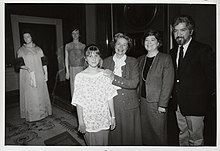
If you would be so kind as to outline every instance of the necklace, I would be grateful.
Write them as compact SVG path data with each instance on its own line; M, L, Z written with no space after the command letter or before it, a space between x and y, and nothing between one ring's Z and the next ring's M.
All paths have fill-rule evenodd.
M142 75L141 75L143 80L146 82L147 77L147 75L145 80L144 76L144 71L146 64L147 58L148 56L146 54L144 61L144 65L142 69ZM157 54L154 56L152 57L154 57L152 62L149 68L148 73L151 68L153 64Z
M151 58L152 57L156 56L157 55L159 51L157 50L153 50L155 51L148 52L147 57Z

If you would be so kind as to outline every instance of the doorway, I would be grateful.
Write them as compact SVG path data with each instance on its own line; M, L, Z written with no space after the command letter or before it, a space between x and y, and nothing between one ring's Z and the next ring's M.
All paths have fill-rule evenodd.
M56 39L55 26L53 25L43 25L37 24L23 23L19 23L19 32L22 33L23 30L27 29L31 29L32 32L33 42L43 50L45 56L47 57L48 63L47 70L48 68L48 83L47 81L49 91L51 94L56 80L56 74L58 70L58 63L56 55ZM20 33L21 46L24 42L23 41L22 35Z
M48 88L50 93L52 93L56 80L56 74L59 73L59 80L61 81L65 79L64 66L63 42L62 35L62 20L60 19L47 18L37 17L27 16L15 15L11 15L12 30L14 47L15 55L16 57L16 52L23 43L22 42L22 35L20 34L22 30L27 28L33 31L35 35L34 43L41 47L45 55L48 59ZM19 79L18 74L17 76L17 82Z

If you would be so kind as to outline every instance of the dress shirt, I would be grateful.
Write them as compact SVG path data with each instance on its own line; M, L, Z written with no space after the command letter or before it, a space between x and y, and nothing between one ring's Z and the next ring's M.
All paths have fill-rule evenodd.
M187 43L183 45L183 59L185 55L188 47L192 39L191 37L190 39ZM179 45L177 54L176 61L177 66L178 66L179 54L180 49L181 45Z

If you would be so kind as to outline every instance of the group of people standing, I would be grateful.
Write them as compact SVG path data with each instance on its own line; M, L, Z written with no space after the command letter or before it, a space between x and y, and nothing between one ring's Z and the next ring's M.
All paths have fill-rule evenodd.
M129 146L136 145L166 145L167 141L166 126L167 116L166 112L174 81L174 69L171 56L167 54L159 52L158 48L162 45L162 41L158 31L150 30L143 35L143 43L144 47L148 53L142 56L137 59L126 55L132 46L132 39L121 33L115 34L112 44L112 48L114 49L114 55L103 59L102 68L100 68L101 55L98 46L92 44L81 50L84 54L87 67L81 72L76 75L72 100L72 104L76 106L79 123L79 131L83 133L87 145L91 146L96 145L108 145L112 146L117 145L125 145Z
M121 33L115 34L112 44L114 51L113 56L108 57L103 60L100 50L96 44L85 45L79 41L79 30L75 28L72 32L73 42L66 44L65 51L66 79L70 79L72 101L71 104L76 106L79 125L78 130L83 134L86 144L90 146L108 145L112 146L116 145L123 146L142 146L140 145L154 146L167 145L167 120L168 102L175 111L179 130L179 145L184 146L195 146L204 145L203 130L204 132L204 117L206 113L206 108L211 97L215 92L215 63L212 49L208 45L195 41L193 37L195 24L191 17L186 15L182 15L174 19L172 26L173 36L177 44L168 54L158 51L162 44L162 39L158 31L151 29L145 32L143 36L143 46L148 53L136 59L126 55L132 46L132 39L126 35ZM29 53L33 53L25 44L18 52L19 56L23 57L26 67L30 68L23 53L23 49ZM47 104L47 109L44 113L51 115L50 105ZM40 48L35 53L39 52L38 62L43 55ZM21 74L30 72L23 67ZM42 75L47 73L42 69ZM30 71L34 71L31 67Z
M99 65L101 60L99 48L96 45L87 47L84 52L85 54L90 51L90 47L95 47L96 54L98 58L95 65L88 61L88 57L94 57L91 52L85 56L88 67L78 75L75 81L80 82L75 87L72 100L72 104L77 106L77 112L79 105L83 111L85 106L90 105L90 114L82 112L86 115L79 114L85 126L83 132L79 126L79 130L84 133L85 138L87 145L126 145L130 146L137 145L145 145L152 146L167 145L167 114L169 101L176 114L179 131L179 145L184 146L197 146L204 145L203 130L204 132L204 118L210 98L215 92L215 63L214 54L210 46L193 40L194 22L190 16L183 15L174 19L172 26L172 32L177 44L170 52L170 54L166 54L159 51L159 48L162 44L162 39L158 31L151 29L145 32L143 36L143 45L148 54L141 56L137 59L126 55L132 46L132 41L128 36L121 33L116 33L112 44L114 51L114 55L103 59L102 70ZM84 78L82 74L89 69L94 69L100 71L97 73L110 79L110 83L117 92L117 94L113 93L109 99L97 97L100 92L107 94L111 92L108 88L104 89L99 82L98 77L95 78L96 82L87 81L87 85L78 81L78 77ZM106 132L106 127L102 129L97 129L94 131L87 130L87 124L96 123L102 121L109 121L110 131ZM100 112L98 103L103 103L104 100L111 103L109 107L109 117L103 118L106 112ZM86 72L87 76L83 79L91 78L94 80L94 72ZM91 140L101 140L100 133L105 137L105 143ZM76 101L80 100L88 103L86 105ZM90 104L93 100L96 100L93 105ZM114 108L112 110L112 99ZM89 116L91 121L87 122ZM83 91L79 94L79 89ZM96 114L101 117L96 118ZM92 106L96 103L97 107Z

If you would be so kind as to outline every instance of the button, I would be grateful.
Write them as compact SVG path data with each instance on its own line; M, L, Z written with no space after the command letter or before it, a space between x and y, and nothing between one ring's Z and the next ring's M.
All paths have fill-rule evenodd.
M122 85L125 83L121 82Z
M121 94L124 95L124 93Z
M177 80L177 83L181 82L179 81L181 80Z

